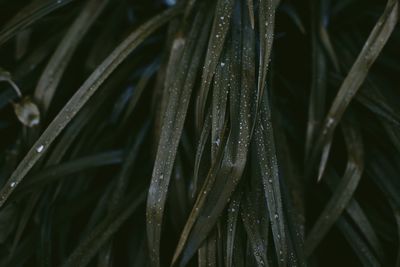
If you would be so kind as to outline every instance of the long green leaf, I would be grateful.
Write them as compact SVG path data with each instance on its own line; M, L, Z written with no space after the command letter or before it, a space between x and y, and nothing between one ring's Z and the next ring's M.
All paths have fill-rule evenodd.
M362 50L358 56L350 71L343 82L331 107L325 119L322 129L310 158L311 162L315 160L321 149L323 149L318 177L318 181L322 176L325 168L333 137L334 131L346 109L364 81L371 67L381 52L384 46L387 42L393 31L398 21L398 0L388 0L386 7L384 11L369 36Z
M168 21L179 13L181 9L172 8L155 17L141 26L126 38L104 61L92 74L78 90L51 123L22 160L14 172L0 192L0 207L2 207L9 196L23 179L29 171L49 147L55 139L102 84L125 58L150 35Z
M92 0L87 2L79 15L69 29L53 54L42 74L36 87L34 94L35 100L37 100L41 108L42 112L46 112L50 104L64 72L72 57L78 45L87 32L107 5L110 0Z
M258 122L255 129L255 141L257 149L257 160L259 163L259 169L262 177L262 181L264 189L264 194L266 198L268 206L268 212L270 217L274 242L277 256L279 260L279 266L285 266L287 261L287 245L285 225L285 217L284 217L282 200L280 188L280 182L274 140L272 124L270 112L269 101L267 93L264 96L261 108Z
M109 216L96 227L92 231L74 251L62 266L65 267L80 267L87 266L90 262L90 261L97 252L119 229L124 222L130 217L140 204L144 203L145 197L143 193L138 196L125 207L122 211L118 213L114 212L113 214Z
M350 123L344 120L343 121L343 132L346 142L348 153L348 161L345 173L342 180L336 188L333 195L321 214L320 215L317 221L308 235L305 244L305 252L306 256L311 255L320 242L344 210L356 190L362 174L364 164L363 145L361 142L361 136L356 125L352 127Z
M54 0L40 1L36 0L22 10L7 24L3 28L0 32L0 45L4 44L7 41L14 36L21 30L27 27L44 16L68 4L75 0Z
M217 65L222 52L225 40L230 26L234 3L234 0L218 0L216 4L216 10L214 15L214 19L206 56L203 71L201 85L199 92L199 95L197 99L196 106L197 111L196 122L197 128L200 129L204 118L205 107L211 82Z
M201 23L209 23L200 12L195 19L192 29L185 43L185 48L179 66L179 74L172 85L171 92L168 98L168 105L164 118L153 171L147 202L147 209L146 213L147 221L147 230L151 262L152 266L156 267L160 265L160 254L159 256L161 233L161 227L167 192L170 179L177 150L186 116L191 94L196 77L196 73L200 67L201 61L201 57L205 48L208 28L204 27L200 30Z
M198 197L183 231L174 256L173 263L177 261L178 257L182 254L180 263L183 267L187 263L204 240L207 234L211 232L242 176L247 158L251 135L251 116L255 109L255 94L253 89L255 85L255 70L253 65L255 53L255 47L254 45L255 37L250 25L250 20L247 12L235 14L233 25L235 25L237 31L232 31L232 42L228 42L228 50L234 60L229 68L233 72L229 75L231 88L230 93L230 121L231 125L229 135L225 146L223 141L217 154L216 159L208 174ZM221 163L219 154L223 151L223 156Z

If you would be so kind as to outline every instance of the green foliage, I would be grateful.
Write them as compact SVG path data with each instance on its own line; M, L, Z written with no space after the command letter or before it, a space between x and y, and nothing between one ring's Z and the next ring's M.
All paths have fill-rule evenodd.
M0 189L0 266L295 266L394 266L400 264L400 169L400 96L398 88L400 81L400 31L398 25L399 4L397 0L292 1L288 0L192 0L164 1L54 0L0 1Z

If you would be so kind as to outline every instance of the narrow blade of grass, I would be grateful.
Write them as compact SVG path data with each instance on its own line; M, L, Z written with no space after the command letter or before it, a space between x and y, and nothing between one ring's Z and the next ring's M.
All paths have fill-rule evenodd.
M377 58L391 35L398 21L398 0L389 0L383 13L374 27L367 40L363 48L342 84L326 117L324 123L310 159L313 163L322 148L322 158L319 170L318 180L320 180L324 171L330 149L334 131L346 109L364 81L365 80L370 68Z
M37 100L43 113L47 111L65 70L80 42L109 2L109 0L91 0L93 1L88 1L59 44L56 50L53 54L43 72L39 80L34 93L35 100Z
M255 129L255 141L257 149L257 159L259 163L259 170L261 174L264 191L268 206L268 213L270 217L274 243L279 266L285 266L287 261L287 246L285 220L283 212L283 207L280 186L280 182L276 155L271 117L270 112L270 106L267 93L265 93L263 99L258 122Z
M180 12L179 9L174 8L166 11L155 17L141 26L125 39L104 61L91 75L78 90L50 124L44 132L35 143L23 159L0 192L0 207L2 207L10 195L24 178L29 171L45 152L55 139L90 98L124 59L152 33L163 25Z
M121 226L133 213L137 208L140 205L144 202L145 198L145 194L143 193L139 195L132 201L120 212L116 213L116 212L109 216L93 229L90 234L86 237L74 251L62 266L65 267L80 267L87 266L91 260L105 243L118 231Z
M196 73L200 69L201 59L203 53L206 45L208 29L206 25L201 30L199 26L204 26L203 23L209 23L210 20L204 19L203 14L201 11L195 20L186 42L184 51L179 66L179 74L172 85L171 92L168 98L168 104L162 125L161 134L158 146L147 202L146 219L147 217L147 230L151 262L152 266L156 267L160 266L160 245L163 216L169 182L173 168L176 154L185 120L192 91L196 77Z
M44 16L68 4L75 0L61 0L57 1L51 0L45 1L34 1L29 5L22 10L7 24L3 28L0 32L0 45L4 44L4 43L10 39L23 29L27 27L43 17Z
M343 132L346 142L348 153L348 160L346 169L342 179L336 188L333 195L319 217L317 221L308 235L305 244L305 252L306 256L310 256L332 226L337 220L348 204L348 203L353 196L356 189L361 178L364 164L363 145L361 141L361 135L353 122L353 126L345 120L343 120Z
M215 72L216 67L223 49L225 39L227 35L230 26L234 3L234 0L218 0L216 4L216 10L214 15L214 19L209 41L208 47L203 70L200 90L199 91L199 95L197 99L196 106L197 111L196 124L198 129L201 129L202 124L204 117L205 107L211 82Z

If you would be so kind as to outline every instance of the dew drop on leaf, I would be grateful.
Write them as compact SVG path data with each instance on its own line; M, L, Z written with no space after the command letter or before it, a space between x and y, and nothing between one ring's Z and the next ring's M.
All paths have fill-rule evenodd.
M36 150L39 154L40 153L43 151L44 147L45 146L41 145L37 147Z
M36 104L28 97L24 97L20 102L14 103L14 110L17 117L20 122L24 125L28 127L33 127L39 124L40 122L40 113L38 108Z

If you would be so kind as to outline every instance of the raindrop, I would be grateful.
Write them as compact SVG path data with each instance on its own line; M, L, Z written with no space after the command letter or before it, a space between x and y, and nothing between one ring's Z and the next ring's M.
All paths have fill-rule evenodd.
M214 143L218 146L220 145L220 139L218 137L217 141L216 139Z
M40 153L43 151L44 147L45 146L41 145L37 147L36 150L39 154Z
M226 63L222 62L220 63L221 67L224 67L226 65L224 64Z
M40 113L38 108L34 102L28 97L25 97L18 102L13 104L14 106L14 111L19 121L23 124L28 127L33 127L39 124L40 120Z
M12 182L10 185L10 187L15 187L16 183L17 182Z

